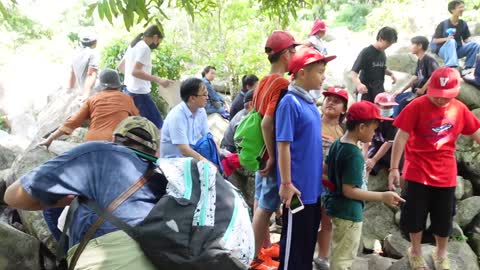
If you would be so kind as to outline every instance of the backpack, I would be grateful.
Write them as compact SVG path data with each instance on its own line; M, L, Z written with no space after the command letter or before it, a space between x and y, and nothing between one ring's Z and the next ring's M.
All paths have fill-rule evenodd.
M215 144L213 135L211 133L207 133L207 134L198 140L195 145L190 145L192 149L210 161L218 166L219 166L221 172L223 172L223 168L217 148L216 144Z
M133 228L110 213L114 210L103 210L95 201L84 198L78 200L97 213L100 219L108 221L124 231L137 242L145 255L157 269L199 270L210 269L230 269L234 270L247 269L254 255L254 238L249 215L248 207L236 188L217 173L217 169L206 161L196 161L191 158L177 158L173 159L158 159L155 173L159 173L168 182L165 195L161 197L144 220ZM146 177L141 177L127 192L133 188L137 191L147 180L140 184L138 183ZM74 258L80 256L75 253L69 269L74 269L75 263ZM83 238L78 248L89 240Z
M431 51L438 54L438 52L443 44L441 45L438 43L433 42L434 37L432 36L431 40L430 41L430 47ZM449 19L447 19L442 22L442 37L446 37L447 36L446 31L448 29L449 25ZM467 26L467 24L462 20L458 23L463 23L463 27L462 31L464 31Z
M263 118L261 114L254 109L252 109L242 120L238 125L235 131L234 138L234 142L237 149L238 156L242 167L254 172L259 170L263 157L266 151L266 147L263 139L263 135L261 127L261 123ZM272 81L269 87L265 92L260 103L260 108L262 108L266 97L270 91L275 81L276 81L282 77L279 77ZM257 108L255 104L253 108Z

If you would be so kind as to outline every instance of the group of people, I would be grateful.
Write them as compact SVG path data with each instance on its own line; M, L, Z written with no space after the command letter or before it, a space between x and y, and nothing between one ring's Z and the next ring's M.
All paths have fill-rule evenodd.
M412 269L427 269L422 255L421 241L427 215L431 217L437 247L432 254L436 269L450 269L447 248L454 213L456 177L455 142L460 134L469 135L480 144L480 122L463 103L455 99L460 90L461 75L458 69L458 58L466 55L464 75L474 68L479 45L469 40L468 26L460 18L465 5L460 1L451 1L449 7L452 17L438 26L432 41L447 65L443 68L426 52L431 44L424 35L411 38L411 52L418 57L417 69L411 81L393 94L386 93L383 86L385 74L396 81L394 73L387 68L385 50L397 41L397 31L389 26L378 31L375 43L362 50L352 67L352 77L360 100L349 107L349 92L341 87L331 87L322 92L324 100L319 112L313 92L322 89L327 65L337 57L329 55L322 39L327 30L326 22L316 19L307 42L299 42L287 31L274 31L267 39L264 50L270 65L270 72L261 79L252 74L242 77L242 88L230 107L211 85L217 70L212 66L207 66L202 73L202 78L189 78L182 82L180 89L181 101L162 119L149 93L152 81L168 88L171 81L152 75L151 50L158 47L164 36L155 24L148 28L131 42L118 68L125 76L124 86L115 70L105 69L100 72L96 94L85 99L80 110L40 144L48 147L59 136L70 133L88 119L92 120L85 141L96 141L83 144L34 169L9 187L5 195L5 202L16 208L34 210L44 209L45 219L57 241L62 233L58 228L58 218L76 196L91 198L107 209L111 201L145 174L157 157L168 159L186 157L207 161L226 175L241 167L235 154L238 149L233 138L236 128L245 116L254 111L261 115L262 139L267 150L255 177L254 191L244 196L253 200L252 226L255 240L255 250L250 269L312 269L312 261L321 269L350 269L359 248L362 230L364 201L380 201L393 206L402 205L401 228L409 234L411 245L407 254ZM136 243L122 231L108 223L101 224L93 236L97 241L87 244L76 266L92 269L154 269ZM112 214L131 225L140 224L158 199L166 193L166 183L157 175L158 181L151 181L119 206ZM84 72L72 64L72 86L77 81L85 96L89 95L99 67L94 57L87 56L95 45L96 37L82 39L84 59L93 60L83 65ZM96 222L97 215L86 206L80 204L69 230L69 256L76 249L90 226ZM220 145L215 144L209 130L207 116L211 113L218 113L230 119L230 124ZM383 169L389 170L388 191L380 192L367 191L366 185L369 174L376 174ZM270 218L274 212L281 219L282 231L279 243L271 243L269 232ZM245 183L235 183L246 194ZM284 77L287 72L291 77L291 82ZM318 256L313 255L318 243ZM400 185L402 194L395 192Z

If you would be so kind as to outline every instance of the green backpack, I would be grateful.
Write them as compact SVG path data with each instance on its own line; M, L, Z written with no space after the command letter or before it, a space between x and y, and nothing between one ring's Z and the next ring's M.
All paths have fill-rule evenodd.
M239 158L240 164L245 168L253 172L258 171L262 160L266 150L261 127L261 123L263 118L260 113L253 109L243 119L236 128L234 136L234 141ZM281 78L281 76L272 82L262 98L260 108L262 108L265 98L270 91L275 81ZM253 108L256 108L255 104Z

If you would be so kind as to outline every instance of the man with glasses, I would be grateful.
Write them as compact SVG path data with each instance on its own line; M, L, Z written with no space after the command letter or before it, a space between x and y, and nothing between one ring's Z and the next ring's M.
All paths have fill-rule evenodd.
M198 160L205 160L206 158L192 148L191 145L195 145L201 138L209 133L208 121L205 109L208 99L208 92L205 85L200 78L190 78L181 83L180 92L182 102L174 107L168 114L164 122L161 139L160 156L163 158L188 157L192 157Z
M280 257L278 244L272 245L269 238L269 222L271 214L279 208L280 204L279 190L277 182L275 155L274 120L275 112L277 104L281 97L282 92L288 88L289 81L283 77L288 70L288 64L292 56L295 52L295 48L298 44L292 35L284 31L274 31L268 38L265 47L265 52L271 65L270 73L261 80L254 94L253 102L255 110L261 114L263 118L261 125L263 137L267 150L266 162L256 174L255 181L255 205L253 221L253 227L255 238L255 258L251 265L251 269L271 269L267 267L278 267L278 262L271 259Z

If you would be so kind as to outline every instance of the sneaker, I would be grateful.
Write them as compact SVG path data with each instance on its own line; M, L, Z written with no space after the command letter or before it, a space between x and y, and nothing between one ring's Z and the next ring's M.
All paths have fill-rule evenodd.
M328 259L327 258L323 259L318 257L316 258L314 258L313 261L318 270L329 270L330 268L330 264Z
M466 68L461 71L461 76L463 77L472 73L473 73L474 69L473 67L468 67L470 68Z
M262 248L260 252L262 254L273 259L279 259L280 257L280 248L279 243L275 243L270 246L272 247L266 248Z
M261 253L260 253L258 257L256 258L251 262L249 270L277 270L280 263L273 260L269 257Z

